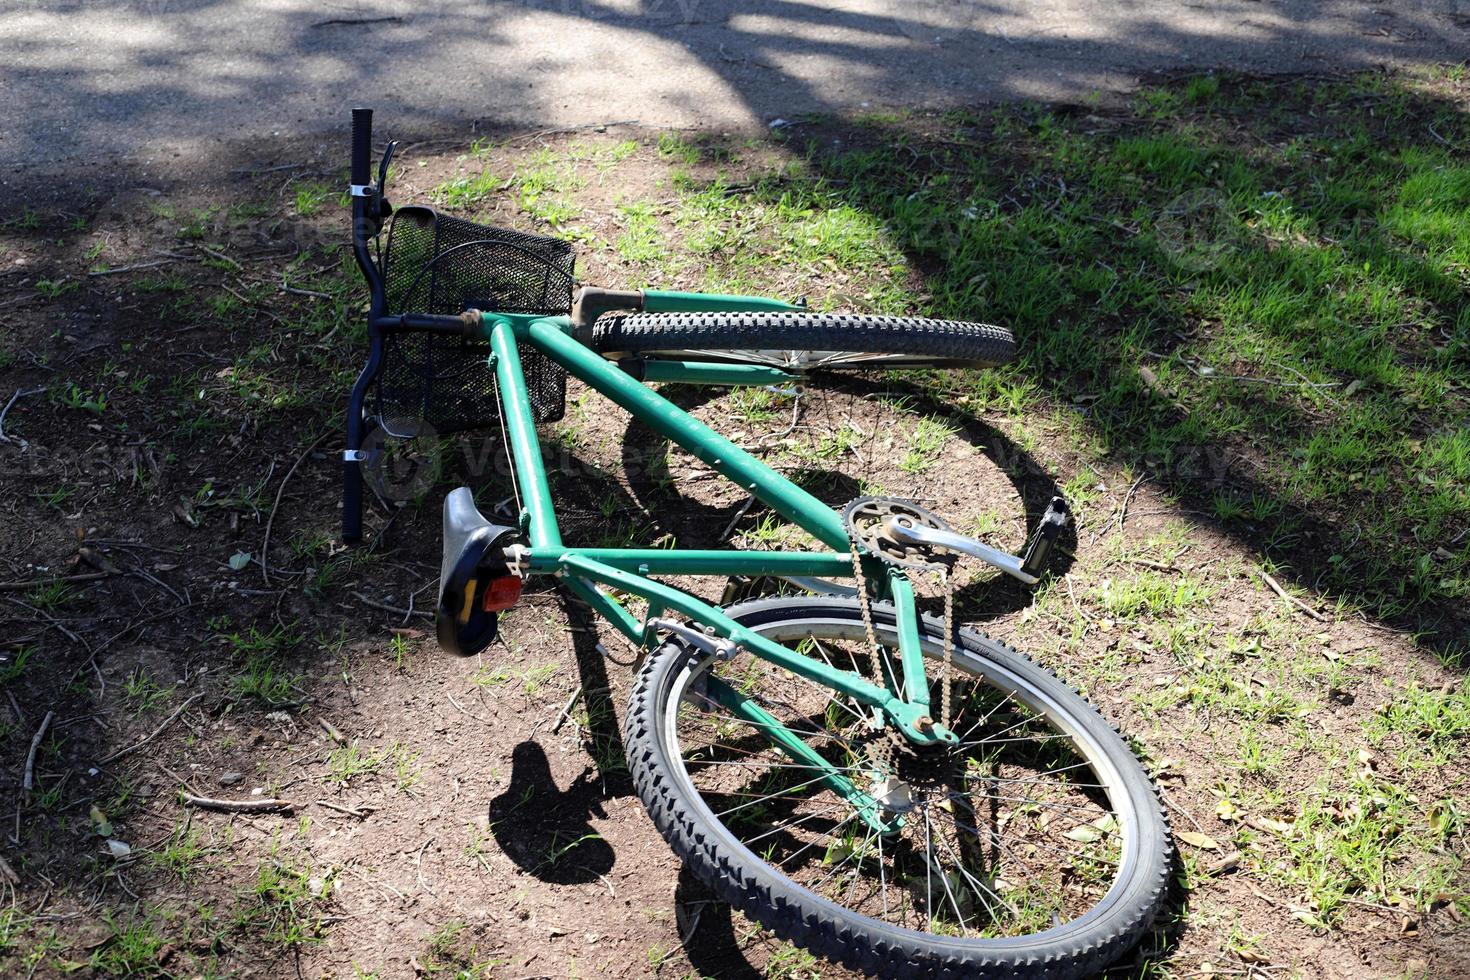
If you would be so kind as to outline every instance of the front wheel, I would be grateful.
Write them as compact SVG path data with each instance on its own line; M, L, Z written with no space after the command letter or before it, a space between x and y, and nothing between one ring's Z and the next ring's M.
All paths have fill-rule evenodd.
M986 324L896 316L795 311L754 311L635 314L602 316L594 325L593 346L598 352L691 360L755 364L802 372L814 370L866 370L931 367L994 367L1011 361L1015 351L1014 337L1003 327Z
M659 830L694 873L724 899L772 931L838 963L886 977L1079 977L1116 959L1142 936L1164 899L1172 857L1171 839L1153 786L1133 754L1097 711L1053 675L993 639L956 629L946 705L941 623L926 617L921 641L930 666L932 712L962 737L954 749L918 750L894 733L873 709L741 651L728 661L702 656L673 641L651 656L637 678L627 721L626 742L634 784ZM859 605L850 599L789 598L744 602L726 611L743 625L815 659L871 678L898 677L894 612L880 603L872 608L879 649L870 649ZM848 784L845 790L829 771L777 748L769 735L776 722L822 756Z

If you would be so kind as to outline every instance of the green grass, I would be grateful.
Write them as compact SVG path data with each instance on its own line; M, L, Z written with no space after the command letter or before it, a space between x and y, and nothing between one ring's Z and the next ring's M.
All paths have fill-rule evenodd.
M1130 578L1105 581L1101 587L1099 597L1103 609L1109 614L1118 618L1131 619L1147 616L1162 616L1187 611L1198 606L1209 598L1209 588L1204 583L1187 576L1145 572Z
M123 685L123 692L135 715L153 710L173 693L174 687L165 688L156 683L143 668L139 667L129 674Z
M617 209L624 227L615 243L615 248L619 256L626 261L634 264L657 263L665 258L666 252L661 240L655 211L652 205L646 202L636 202L622 205Z
M415 788L422 779L422 770L417 764L419 754L400 742L395 742L383 750L366 750L354 743L334 749L327 757L328 781L344 786L366 776L387 772L396 790L401 793L416 795Z
M918 422L909 440L907 452L900 464L900 468L906 472L918 474L930 469L940 459L941 453L945 445L955 433L954 427L940 419L934 418L922 418Z
M449 210L464 210L507 188L509 182L489 168L473 175L461 175L438 185L432 192L435 200Z
M335 876L331 871L320 872L284 853L278 846L273 854L259 864L253 889L238 919L238 926L275 945L294 946L318 943L326 937L329 924L325 919L325 909L331 899Z
M30 646L23 646L0 655L0 687L3 687L21 678L31 657L35 654L37 648Z
M934 377L933 394L950 403L994 405L1005 386L1021 386L1005 408L1018 413L1083 404L1087 442L1185 501L1214 514L1284 572L1375 616L1420 623L1449 654L1470 648L1463 618L1438 614L1470 605L1470 554L1461 535L1470 525L1470 423L1466 365L1470 355L1470 221L1470 166L1447 145L1470 141L1470 121L1452 100L1412 79L1373 76L1298 87L1220 75L1192 79L1138 96L1134 110L1097 125L1089 113L1020 107L864 126L864 138L812 139L804 155L735 176L708 163L708 147L667 133L659 151L680 170L673 219L699 269L693 284L723 289L781 282L822 302L838 282L844 307L993 320L1016 330L1021 358L1004 371Z
M296 703L300 697L302 676L288 671L275 658L268 655L256 654L247 657L242 666L231 678L231 688L236 697L253 700L266 707L275 708Z
M153 863L172 872L181 879L187 881L197 876L201 871L204 858L212 853L212 849L202 842L200 832L190 824L178 824L169 838L165 840L151 856Z
M294 194L294 206L297 214L303 217L311 217L319 213L323 205L331 197L331 190L325 185L317 183L307 183L296 186Z

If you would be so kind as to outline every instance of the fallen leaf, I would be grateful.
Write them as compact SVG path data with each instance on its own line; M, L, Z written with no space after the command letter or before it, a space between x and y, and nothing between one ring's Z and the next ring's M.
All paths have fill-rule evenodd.
M251 555L249 552L239 551L230 557L228 561L230 568L236 571L240 571L247 567L251 561Z
M113 829L106 815L101 809L94 805L90 810L90 818L97 833L104 838L112 837Z
M1295 909L1291 911L1293 917L1312 928L1317 929L1326 929L1327 927L1325 922L1319 918L1317 914L1305 909Z
M1098 828L1088 825L1081 825L1066 832L1063 836L1070 840L1085 843L1095 842L1102 838L1103 832Z
M1247 819L1247 823L1251 826L1261 830L1280 835L1289 834L1293 829L1294 825L1290 822L1268 817L1252 816Z
M1218 850L1220 846L1219 842L1207 834L1189 831L1184 831L1177 834L1180 840L1196 848L1204 850Z

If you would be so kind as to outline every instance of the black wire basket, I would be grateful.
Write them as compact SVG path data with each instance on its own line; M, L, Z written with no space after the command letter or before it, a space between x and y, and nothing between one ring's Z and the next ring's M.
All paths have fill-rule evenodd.
M574 255L571 245L561 240L477 224L440 214L425 206L406 206L394 212L382 265L388 314L417 313L454 315L471 308L487 311L552 315L569 313L572 304ZM428 431L447 432L484 428L499 419L493 372L488 366L489 344L436 334L407 332L385 337L382 366L374 386L377 422L388 435L410 439ZM556 421L564 414L566 374L558 364L524 343L519 348L532 412L538 422Z

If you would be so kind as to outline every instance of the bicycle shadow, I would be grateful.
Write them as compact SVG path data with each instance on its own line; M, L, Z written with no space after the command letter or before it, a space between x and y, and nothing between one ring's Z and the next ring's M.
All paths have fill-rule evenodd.
M591 824L591 818L606 819L605 802L633 794L621 732L603 652L595 628L596 617L588 606L566 593L560 593L579 676L581 695L563 723L576 725L581 733L581 747L592 763L564 790L559 789L544 748L536 741L523 741L512 751L510 784L489 803L490 828L502 851L521 869L547 883L582 884L597 880L613 867L617 855Z
M909 414L937 419L952 429L954 437L982 455L1010 484L1024 514L1026 540L1034 533L1050 498L1063 495L1057 480L1041 466L1038 460L1006 435L977 416L940 401L914 387L850 376L826 375L817 381L826 389L865 399L894 394L904 399ZM635 418L630 418L622 442L622 462L632 494L642 511L659 515L660 522L676 535L682 546L706 548L730 547L720 532L741 520L744 500L715 506L702 502L681 489L668 464L670 442ZM954 593L956 612L966 622L986 622L1018 611L1031 603L1033 588L1000 574L966 584ZM785 474L836 508L865 492L861 482L842 470L812 466ZM659 393L687 413L729 392L724 389L666 386ZM1074 562L1077 542L1075 524L1070 522L1054 546L1047 574L1063 576Z
M719 898L685 866L680 869L673 895L676 925L683 949L698 976L730 980L763 980L765 973L752 964L747 957L735 932L733 907Z
M602 803L605 798L595 771L584 770L565 790L559 790L544 749L535 741L523 741L513 748L510 781L505 790L490 801L488 812L490 830L503 853L518 867L542 881L557 884L583 884L598 880L614 866L615 851L591 825L590 817L607 818Z

